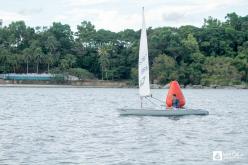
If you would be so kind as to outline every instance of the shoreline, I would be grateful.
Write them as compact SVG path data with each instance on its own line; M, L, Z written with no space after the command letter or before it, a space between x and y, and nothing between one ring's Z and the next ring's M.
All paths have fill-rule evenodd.
M62 82L56 81L39 81L19 80L6 80L0 79L0 87L4 87L29 88L138 88L138 85L134 85L130 84L130 81L125 80L121 81L101 80L87 80L67 81L60 81ZM183 89L248 89L248 84L244 84L240 85L232 85L228 86L214 85L207 86L199 85L189 85L185 86L181 85L182 90ZM150 88L153 89L169 89L169 84L163 86L158 84L150 84Z
M127 88L138 89L138 87L136 86L119 86L113 85L115 86L103 85L80 85L62 84L14 84L8 83L10 84L0 84L0 88ZM204 89L238 89L248 89L247 87L240 86L216 86L212 87L202 86L201 88L197 87L193 87L189 86L190 87L185 86L187 87L180 87L183 89ZM151 86L151 89L168 89L168 87L163 87L157 88L157 87L155 88Z
M98 86L82 86L66 85L49 85L33 84L0 84L0 88L5 88L3 87L10 88L116 88L118 87L114 87Z

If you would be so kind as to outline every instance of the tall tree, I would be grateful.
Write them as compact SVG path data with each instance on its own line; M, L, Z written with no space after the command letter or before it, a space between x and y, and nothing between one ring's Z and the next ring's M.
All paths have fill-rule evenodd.
M32 58L32 50L29 48L25 48L27 49L24 49L22 53L23 53L23 59L26 63L26 72L28 75L29 71L29 64Z
M16 72L16 68L17 70L20 62L20 59L18 55L19 54L13 54L9 56L8 63L11 68L11 69L15 74Z
M44 55L41 48L39 47L38 47L34 50L33 55L34 55L34 59L36 62L36 72L38 75L39 71L39 65L43 59Z
M6 64L7 65L10 55L10 52L8 50L4 49L0 49L0 61L3 66L3 70L2 70L5 74L7 70L6 66L7 68Z
M103 78L108 79L108 70L110 65L109 56L110 55L109 52L110 49L109 48L106 44L105 46L103 46L98 49L99 61L101 67L102 79L102 80L105 79Z
M47 73L50 73L50 65L53 64L54 60L53 55L49 52L48 54L44 55L44 61L47 65Z
M87 21L82 21L84 22L81 22L81 24L77 26L77 32L75 34L77 37L77 41L83 45L85 47L90 46L94 46L95 42L94 44L94 38L96 34L96 31L94 25L90 24L92 23Z
M68 53L71 53L71 51L73 47L74 40L73 36L73 32L71 30L70 26L66 24L62 24L59 22L54 22L52 26L48 29L48 32L52 34L56 39L57 40L50 38L55 44L56 42L57 50L60 51L60 54L64 55ZM55 45L54 43L53 45Z

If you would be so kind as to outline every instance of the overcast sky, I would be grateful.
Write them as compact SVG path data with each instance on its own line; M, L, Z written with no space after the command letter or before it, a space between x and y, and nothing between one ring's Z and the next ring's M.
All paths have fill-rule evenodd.
M203 23L203 19L212 16L221 20L224 20L224 18L227 13L234 12L242 16L248 15L248 0L0 0L0 19L3 19L3 24L8 25L11 21L24 20L26 24L33 27L38 26L50 26L54 21L69 24L74 31L76 30L76 25L80 24L83 20L91 21L96 27L96 29L106 29L117 32L129 28L137 30L141 27L141 7L145 6L145 14L147 27L172 26L178 27L182 25L189 25L201 26Z

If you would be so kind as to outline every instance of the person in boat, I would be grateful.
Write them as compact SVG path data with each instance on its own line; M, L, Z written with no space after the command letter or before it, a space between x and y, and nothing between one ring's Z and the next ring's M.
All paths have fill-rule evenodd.
M176 94L173 94L172 105L173 108L179 108L180 106L180 102L178 98L177 99Z

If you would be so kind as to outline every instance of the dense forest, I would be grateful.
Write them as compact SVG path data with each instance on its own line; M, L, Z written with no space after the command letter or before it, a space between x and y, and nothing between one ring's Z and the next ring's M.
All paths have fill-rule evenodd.
M91 22L84 21L77 27L77 31L73 32L69 25L58 22L54 22L51 27L29 27L22 21L13 22L7 26L0 28L0 73L61 73L73 75L83 79L87 79L96 78L106 80L129 80L133 83L137 83L137 67L139 43L140 31L136 31L128 29L117 33L102 29L96 30L94 26ZM225 18L224 23L212 17L205 19L202 27L196 27L188 25L177 28L171 27L147 28L148 37L149 56L151 71L151 79L153 83L165 84L174 79L178 80L181 84L222 85L227 85L244 84L248 83L248 16L243 17L231 12Z

